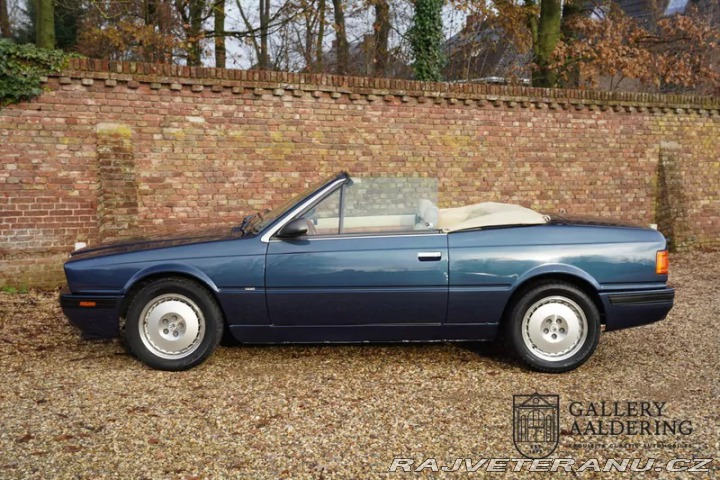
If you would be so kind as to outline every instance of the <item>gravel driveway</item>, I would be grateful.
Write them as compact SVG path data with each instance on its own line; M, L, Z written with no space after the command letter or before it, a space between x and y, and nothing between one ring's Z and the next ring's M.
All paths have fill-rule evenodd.
M126 354L118 343L84 342L62 317L54 293L0 294L0 478L133 478L416 478L416 473L387 473L394 457L413 458L415 466L430 456L440 465L452 464L455 458L521 458L512 441L513 394L552 393L560 395L560 445L552 456L578 459L579 463L591 458L655 458L664 462L676 457L715 458L710 472L693 475L650 471L638 478L718 478L720 462L720 252L676 255L671 260L671 283L677 287L676 306L667 320L654 325L603 335L597 352L585 366L568 374L550 375L531 372L504 353L501 347L440 344L381 346L222 347L201 367L182 373L154 372ZM572 401L587 406L601 401L666 402L661 420L691 424L692 433L661 436L599 436L571 434L575 417L568 411ZM633 474L596 474L585 472L579 478L633 478ZM423 476L454 476L425 469ZM658 447L636 442L666 442ZM523 478L547 476L527 473Z

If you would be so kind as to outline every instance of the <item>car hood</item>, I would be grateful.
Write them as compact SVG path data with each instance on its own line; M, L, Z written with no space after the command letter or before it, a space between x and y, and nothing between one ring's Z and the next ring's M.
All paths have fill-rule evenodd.
M74 260L106 255L111 255L153 249L165 248L232 239L242 237L243 233L234 231L231 227L214 227L206 229L181 232L159 236L136 237L117 242L108 242L80 249L72 252L70 258Z
M551 214L548 224L565 225L597 226L612 227L639 228L645 228L634 223L621 220L599 217L564 214Z

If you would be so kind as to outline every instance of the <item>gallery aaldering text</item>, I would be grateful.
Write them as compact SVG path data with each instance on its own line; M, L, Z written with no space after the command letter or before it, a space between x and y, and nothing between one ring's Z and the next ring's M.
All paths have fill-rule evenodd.
M690 420L669 419L665 416L664 411L667 402L641 401L618 401L582 402L574 401L569 403L569 413L575 418L569 434L582 435L689 435L693 432L693 426Z

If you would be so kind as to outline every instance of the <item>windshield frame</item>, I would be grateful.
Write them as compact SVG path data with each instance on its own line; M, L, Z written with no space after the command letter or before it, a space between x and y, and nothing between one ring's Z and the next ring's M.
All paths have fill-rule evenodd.
M261 241L267 243L272 236L298 213L319 198L324 196L350 180L350 176L344 171L339 174L330 177L318 186L314 186L295 196L275 208L269 213L264 215L262 220L254 223L251 231L255 234L263 233Z

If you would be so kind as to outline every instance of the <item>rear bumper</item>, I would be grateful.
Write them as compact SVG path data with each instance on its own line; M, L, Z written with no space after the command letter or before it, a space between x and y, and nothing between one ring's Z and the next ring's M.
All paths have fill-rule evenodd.
M674 302L674 289L670 288L663 289L604 293L600 294L605 311L606 331L616 330L653 323L664 319L673 306Z
M71 324L80 329L84 338L89 339L110 338L119 337L119 313L122 297L97 295L77 295L71 293L68 287L64 287L60 294L60 304L63 312ZM92 306L83 306L82 302L90 302L87 304Z

